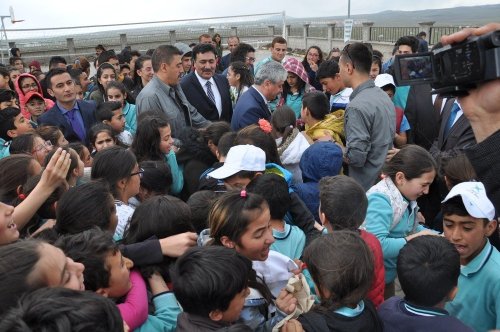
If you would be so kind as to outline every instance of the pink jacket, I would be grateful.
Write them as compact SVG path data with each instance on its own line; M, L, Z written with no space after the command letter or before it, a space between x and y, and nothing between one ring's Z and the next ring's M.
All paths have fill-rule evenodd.
M29 119L31 118L31 114L26 110L25 106L27 101L23 92L20 85L21 79L25 77L29 77L31 78L35 81L38 86L38 88L37 92L41 94L43 97L43 92L40 84L38 80L32 75L27 73L24 73L20 75L19 76L14 83L14 85L15 89L18 94L19 98L19 102L22 115L26 118ZM44 98L45 102L45 110L48 110L53 107L55 103L50 99L48 99Z

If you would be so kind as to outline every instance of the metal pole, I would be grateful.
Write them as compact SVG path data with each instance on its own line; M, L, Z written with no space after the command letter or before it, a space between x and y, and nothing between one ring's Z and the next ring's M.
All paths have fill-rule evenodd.
M348 19L350 19L350 14L351 2L352 1L348 0Z
M4 55L1 43L5 37L6 48L7 52L7 57L8 59L9 47L6 31L4 21L5 18L10 18L10 16L1 16L2 30L2 35L0 39L0 50L2 63L4 63Z
M283 23L282 30L282 36L285 40L286 39L289 37L286 34L286 11L283 11L282 14L282 25Z

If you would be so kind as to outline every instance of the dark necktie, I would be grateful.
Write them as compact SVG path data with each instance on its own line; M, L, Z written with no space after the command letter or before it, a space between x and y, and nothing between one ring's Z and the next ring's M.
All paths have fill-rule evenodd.
M206 84L207 91L207 95L211 101L212 101L214 105L216 105L215 98L211 85L212 85L210 81L207 81Z
M460 111L460 106L456 103L454 103L444 130L444 136L442 137L446 138L448 136L449 132L453 125L457 115L458 111Z
M67 112L69 121L70 121L71 126L76 134L83 143L85 140L85 131L78 119L77 115L76 114L77 110L74 109Z

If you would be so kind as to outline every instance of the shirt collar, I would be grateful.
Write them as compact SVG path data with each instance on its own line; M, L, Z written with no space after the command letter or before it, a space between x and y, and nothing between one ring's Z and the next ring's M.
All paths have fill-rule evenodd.
M67 109L62 106L57 100L56 103L58 107L61 111L62 114L64 115L70 111L77 110L79 110L78 102L75 99L75 102L72 108L73 109Z
M254 83L253 87L261 96L265 102L267 104L268 104L268 100L266 98L260 91Z
M207 81L210 81L213 86L215 84L212 76L209 80L203 78L200 76L199 75L195 70L194 72L195 74L202 87L204 87L205 86Z
M466 265L461 267L461 271L460 272L463 276L467 277L480 271L481 269L486 263L490 257L493 250L493 248L489 242L487 239L484 247L480 253L470 262Z
M447 316L450 314L445 310L440 308L430 307L419 306L414 304L411 304L405 300L401 300L400 304L400 308L404 311L413 315L420 316L432 317L433 316Z
M360 315L364 310L365 305L363 300L362 300L357 304L356 308L342 307L336 310L335 309L335 313L339 314L343 316L350 317L356 317Z

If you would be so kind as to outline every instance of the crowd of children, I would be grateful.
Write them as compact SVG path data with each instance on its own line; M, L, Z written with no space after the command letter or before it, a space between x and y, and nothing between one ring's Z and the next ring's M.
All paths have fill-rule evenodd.
M397 129L393 144L401 149L387 157L378 182L367 191L346 173L345 156L344 110L350 93L338 79L339 66L335 60L308 61L321 49L310 47L306 63L290 58L282 63L289 76L269 122L263 119L234 133L227 122L214 122L200 130L187 127L174 138L169 120L155 112L136 113L134 98L151 81L155 57L109 53L99 44L99 65L90 91L81 79L87 68L70 66L71 77L60 85L66 92L59 95L51 79L62 76L66 69L51 68L43 84L34 75L0 67L0 303L0 331L424 331L486 331L500 328L500 254L495 245L499 235L496 210L463 153L458 153L442 165L424 148L407 144L408 122L401 109L396 109ZM443 179L449 193L442 200L439 225L432 230L420 214L417 199L426 194L437 176ZM253 83L253 73L241 60L229 64L228 77L234 105ZM69 135L64 127L46 125L40 118L57 107L75 130ZM374 75L375 84L393 97L396 87L391 75ZM94 124L78 133L78 123L87 125L81 114L92 104ZM68 110L61 100L74 97L80 88L85 101ZM324 93L312 88L323 85Z

